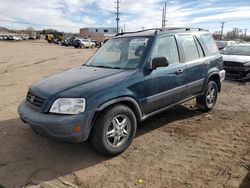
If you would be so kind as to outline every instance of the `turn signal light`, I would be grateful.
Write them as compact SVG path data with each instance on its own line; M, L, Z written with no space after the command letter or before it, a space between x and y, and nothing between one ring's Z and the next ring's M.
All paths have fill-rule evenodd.
M74 132L78 133L82 130L81 129L80 125L76 125L73 129Z

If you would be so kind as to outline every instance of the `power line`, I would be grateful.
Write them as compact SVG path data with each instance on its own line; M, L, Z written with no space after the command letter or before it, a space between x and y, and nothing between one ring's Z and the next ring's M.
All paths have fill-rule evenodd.
M44 24L33 23L29 22L16 21L4 19L0 19L0 22L15 23L25 25L31 25L47 27L58 27L63 28L61 27L72 28L79 28L79 26L75 26L61 25Z

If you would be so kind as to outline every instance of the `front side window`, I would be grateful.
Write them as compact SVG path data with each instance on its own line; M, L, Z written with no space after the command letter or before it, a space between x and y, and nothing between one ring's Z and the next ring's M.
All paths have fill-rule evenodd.
M179 62L179 55L177 46L176 41L174 36L166 36L164 37L159 37L156 41L156 43L153 50L153 57L166 57L168 60L170 65L171 64Z
M86 63L87 66L102 67L110 68L114 68L131 69L136 68L139 63L141 58L143 55L148 44L149 38L145 37L139 37L137 38L133 37L129 37L127 38L122 38L112 39L106 42L103 47L99 49L95 55Z
M183 48L184 53L185 57L185 59L187 62L190 61L195 60L199 58L199 55L196 44L192 35L181 35L180 37L179 35L180 42Z

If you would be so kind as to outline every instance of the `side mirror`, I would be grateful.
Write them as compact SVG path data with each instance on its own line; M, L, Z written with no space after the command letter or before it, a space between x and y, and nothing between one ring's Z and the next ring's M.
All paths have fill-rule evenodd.
M169 64L169 62L167 58L165 57L156 57L154 58L153 58L151 67L152 69L156 69L158 67L167 67Z

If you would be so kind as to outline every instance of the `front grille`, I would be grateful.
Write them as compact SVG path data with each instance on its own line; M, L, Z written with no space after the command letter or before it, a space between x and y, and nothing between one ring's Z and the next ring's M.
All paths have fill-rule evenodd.
M224 68L227 72L230 71L244 71L245 69L245 67L241 67L231 66L224 66Z
M42 107L44 100L44 99L34 94L29 91L27 95L26 100L27 101L31 104L37 107Z
M237 67L243 67L244 66L243 63L236 62L230 61L224 61L224 66L228 66Z

